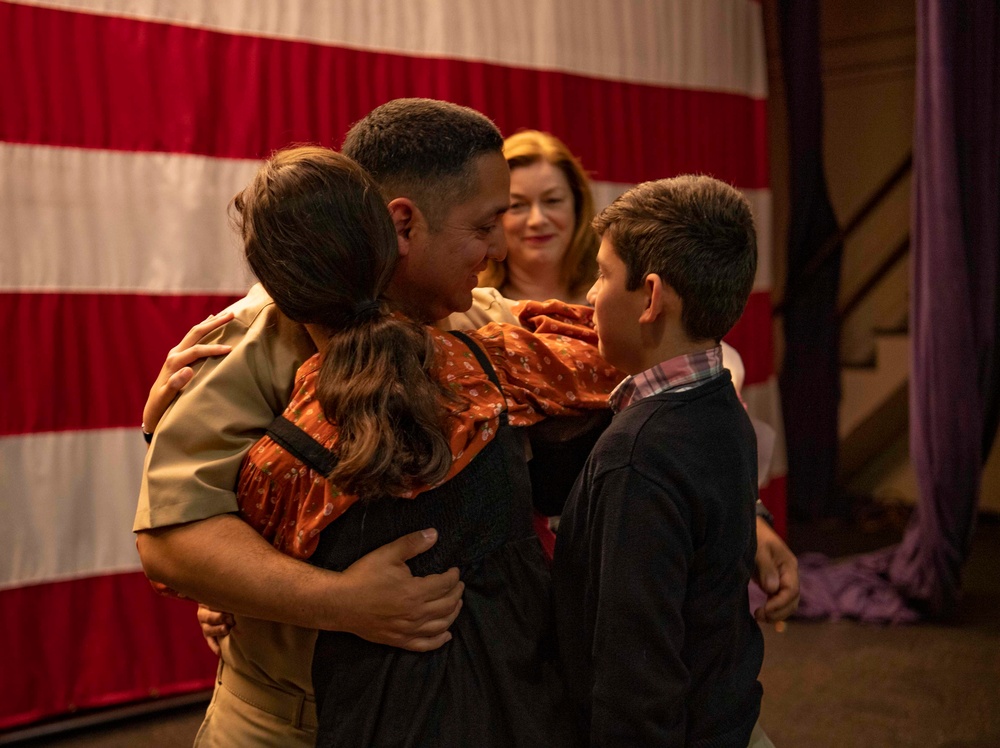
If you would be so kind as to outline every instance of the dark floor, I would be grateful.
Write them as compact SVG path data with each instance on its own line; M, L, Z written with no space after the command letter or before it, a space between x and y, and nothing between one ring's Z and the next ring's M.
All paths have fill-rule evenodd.
M761 677L766 692L760 721L778 748L1000 748L1000 519L984 515L978 523L972 551L963 575L963 598L949 623L893 627L866 626L850 622L823 623L791 622L783 633L765 627L766 655ZM204 713L204 703L19 744L28 748L77 746L83 748L170 748L190 745ZM897 539L906 517L883 514L863 516L853 524L822 523L792 527L790 543L796 551L817 550L836 556L872 549Z
M765 626L765 663L760 677L766 691L760 721L778 748L908 748L912 746L947 748L1000 748L1000 520L983 515L978 524L971 553L963 573L963 596L949 622L890 627L863 625L847 621L815 623L792 621L782 634ZM792 528L790 542L795 551L817 550L834 555L872 550L901 537L902 521L882 524L877 517L869 517L865 528L822 525Z

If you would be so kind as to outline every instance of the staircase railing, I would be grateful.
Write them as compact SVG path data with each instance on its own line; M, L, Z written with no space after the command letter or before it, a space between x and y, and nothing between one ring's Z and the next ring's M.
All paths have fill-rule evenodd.
M828 259L836 252L838 247L854 234L862 223L877 209L893 190L912 171L912 150L874 191L840 229L829 237L806 265L797 286L799 288L806 286ZM885 258L851 297L839 307L838 316L841 322L864 300L879 283L908 252L910 245L910 238L908 234L891 253ZM789 301L789 296L794 296L796 289L790 289L786 297L774 307L773 315L783 315Z
M841 326L854 309L860 304L897 264L908 255L910 248L910 236L908 232L894 249L876 268L862 286L857 289L838 309L838 318Z

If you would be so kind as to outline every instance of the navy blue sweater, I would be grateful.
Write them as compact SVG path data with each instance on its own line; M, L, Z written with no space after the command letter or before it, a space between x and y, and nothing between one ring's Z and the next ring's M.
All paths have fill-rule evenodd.
M692 390L649 396L618 413L595 447L567 503L558 533L553 575L561 662L581 728L593 746L746 746L759 712L762 689L757 679L763 656L763 636L750 613L747 588L756 553L755 504L757 494L756 443L753 428L732 386L727 371Z

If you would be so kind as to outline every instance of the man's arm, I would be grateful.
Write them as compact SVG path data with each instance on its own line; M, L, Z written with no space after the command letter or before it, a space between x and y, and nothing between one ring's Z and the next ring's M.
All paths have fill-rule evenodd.
M767 603L754 612L758 621L773 623L787 619L797 608L799 600L799 578L796 557L765 519L758 515L756 524L757 534L757 550L755 561L754 581L767 596ZM762 422L751 419L758 437L758 469L761 483L765 482L773 448L774 430ZM721 345L723 352L723 366L730 370L734 386L739 396L745 376L745 370L742 359L736 350L723 341Z
M758 516L756 520L757 546L755 565L754 580L767 596L766 604L755 611L755 616L758 621L772 623L785 620L794 612L798 605L800 593L799 586L799 577L796 557L763 517Z
M286 404L297 365L313 351L306 332L278 314L262 289L257 287L233 307L235 319L202 343L230 345L233 353L199 363L194 378L159 422L146 463L134 530L142 564L150 577L187 596L223 610L302 625L351 631L369 640L423 650L440 645L457 610L462 589L455 571L428 579L413 579L403 561L415 552L412 535L371 553L342 574L324 571L282 555L233 513L239 508L233 490L244 453ZM162 389L153 387L151 401Z
M437 536L432 530L410 534L365 556L342 573L323 570L280 553L236 515L220 515L203 520L139 533L137 545L147 576L216 609L311 628L351 632L367 640L418 651L436 649L452 637L447 630L460 610L463 585L459 580L457 568L440 575L414 578L405 561L433 546Z

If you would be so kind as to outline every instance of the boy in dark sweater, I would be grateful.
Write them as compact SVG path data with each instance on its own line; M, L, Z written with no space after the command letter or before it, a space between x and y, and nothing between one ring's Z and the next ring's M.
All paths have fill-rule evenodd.
M593 450L561 517L553 571L560 654L574 708L592 746L771 746L757 725L762 689L757 679L763 656L763 637L750 612L747 587L754 566L757 486L756 437L722 362L719 341L740 317L753 285L756 266L756 239L750 207L740 192L721 182L704 176L685 176L640 184L617 199L593 221L602 241L598 256L600 276L589 293L603 356L630 376L610 396L614 419Z

